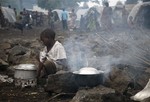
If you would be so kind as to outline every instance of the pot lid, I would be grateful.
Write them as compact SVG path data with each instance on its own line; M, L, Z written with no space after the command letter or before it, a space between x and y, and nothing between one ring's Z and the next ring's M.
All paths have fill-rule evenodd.
M16 65L15 69L24 70L36 70L36 68L34 64L21 64L17 66Z
M92 75L96 74L105 73L103 71L99 70L95 69L97 68L87 67L83 67L85 68L81 68L79 71L75 71L72 73L76 74L87 75Z

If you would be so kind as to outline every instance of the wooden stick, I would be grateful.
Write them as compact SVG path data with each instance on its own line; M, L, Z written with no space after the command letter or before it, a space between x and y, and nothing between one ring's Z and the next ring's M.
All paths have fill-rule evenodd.
M49 101L46 102L49 102L54 99L62 95L75 95L75 93L60 93L54 96L47 100Z

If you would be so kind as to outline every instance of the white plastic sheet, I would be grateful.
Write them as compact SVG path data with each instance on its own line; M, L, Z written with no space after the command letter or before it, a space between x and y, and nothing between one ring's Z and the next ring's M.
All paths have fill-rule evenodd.
M150 78L149 81L143 90L142 90L135 95L130 98L136 101L141 101L145 99L150 97Z
M2 11L5 19L8 19L9 22L12 23L16 22L16 18L14 10L7 7L2 7Z

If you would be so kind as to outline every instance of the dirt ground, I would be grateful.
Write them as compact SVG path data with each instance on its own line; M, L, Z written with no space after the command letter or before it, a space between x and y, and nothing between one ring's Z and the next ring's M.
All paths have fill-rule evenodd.
M69 102L73 97L73 95L60 95L60 93L56 93L50 94L44 91L44 89L39 86L33 88L29 87L25 88L15 87L14 83L1 83L0 81L0 102L25 102L29 101L30 102ZM28 40L39 39L40 32L44 30L44 29L48 27L35 27L31 30L29 30L25 29L23 34L17 29L6 29L4 30L0 29L0 42L6 41L12 39L20 38L24 40ZM73 32L67 31L56 30L57 37L60 36L67 38L72 35L77 35L77 32ZM12 73L8 71L5 71L1 72L0 70L0 74L9 75L7 76L13 77L13 75ZM121 29L117 31L115 30L114 30L110 33L114 33L116 34L122 32L126 32L121 30L123 29ZM105 34L105 32L101 31L102 34L106 36L108 35L111 36L111 34ZM84 33L86 39L86 35L91 34L92 33L88 32L86 33ZM78 32L81 37L82 37L80 32ZM128 31L131 30L130 28ZM145 32L148 33L148 31Z
M60 95L56 100L55 95L57 96L57 93L51 95L48 93L44 91L44 89L39 86L33 88L29 87L21 89L23 88L19 87L15 87L14 83L1 83L0 81L0 102L69 102L69 101L72 97L68 96ZM20 38L25 40L25 39L29 40L30 38L31 40L34 39L39 38L40 32L46 28L47 27L37 27L30 30L25 29L23 34L17 29L11 29L13 28L7 29L0 29L0 42L5 41L12 39ZM13 74L9 71L0 71L0 74L4 75L8 75L9 77L13 77Z

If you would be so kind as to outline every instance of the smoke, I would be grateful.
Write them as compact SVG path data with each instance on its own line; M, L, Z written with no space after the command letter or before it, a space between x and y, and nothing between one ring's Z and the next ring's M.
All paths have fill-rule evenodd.
M113 65L123 64L128 65L130 65L137 68L144 68L150 66L150 59L149 55L150 49L149 51L150 45L149 46L150 40L150 38L146 31L138 29L139 30L134 30L130 31L129 29L125 30L117 30L115 29L110 32L111 31L103 31L96 33L76 34L78 35L73 34L70 38L66 39L65 43L65 47L67 51L68 61L69 66L72 71L74 71L78 70L83 67L93 67L104 71L107 73L111 71Z

